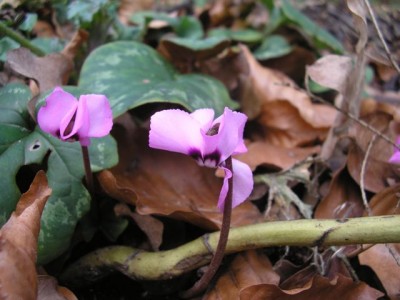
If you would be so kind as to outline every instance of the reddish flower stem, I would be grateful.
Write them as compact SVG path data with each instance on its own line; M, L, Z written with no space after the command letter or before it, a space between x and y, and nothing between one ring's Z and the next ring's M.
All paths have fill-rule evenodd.
M85 175L87 187L90 194L93 199L94 196L94 191L93 176L90 165L90 160L88 148L87 146L81 146L83 158L84 167L85 171Z
M223 218L220 233L218 244L215 252L213 257L207 270L200 279L200 280L196 282L194 286L188 290L181 293L180 296L183 298L190 298L196 296L207 288L211 280L212 280L220 265L224 256L229 234L230 229L232 206L233 184L233 177L232 158L229 156L225 162L226 163L225 167L232 172L232 177L228 181L228 192L225 200L223 214Z

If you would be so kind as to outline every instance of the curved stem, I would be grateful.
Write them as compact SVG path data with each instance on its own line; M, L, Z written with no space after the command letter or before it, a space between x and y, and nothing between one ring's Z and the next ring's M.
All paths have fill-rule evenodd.
M17 32L9 28L2 22L0 22L0 33L2 33L17 42L22 46L32 51L32 53L36 54L38 56L43 56L47 54L41 49L34 45L27 39Z
M386 243L400 243L400 215L390 215L388 216L366 217L336 220L322 220L316 219L281 221L275 221L244 226L231 229L226 249L227 254L253 249L276 246L331 246ZM125 246L115 246L99 249L81 258L66 269L62 275L61 280L70 286L81 286L99 279L105 276L111 271L116 270L135 280L163 280L177 277L205 265L210 262L209 248L204 244L204 236L176 248L167 251L149 252ZM210 248L215 249L219 239L219 231L206 236Z
M223 217L219 239L217 247L215 253L207 270L200 279L201 280L197 281L193 287L186 291L182 292L180 296L183 298L190 298L197 295L206 289L212 279L220 266L225 253L225 251L229 235L230 228L232 207L233 185L233 177L232 158L228 157L226 161L226 168L232 172L232 176L228 181L228 192L225 200L223 213Z

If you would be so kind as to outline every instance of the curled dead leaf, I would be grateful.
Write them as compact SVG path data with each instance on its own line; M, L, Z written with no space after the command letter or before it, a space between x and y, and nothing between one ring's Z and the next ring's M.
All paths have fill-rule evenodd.
M321 148L318 146L302 148L287 148L279 146L274 145L270 143L261 141L256 141L247 145L248 152L235 157L239 159L249 165L252 170L261 165L272 165L278 167L282 169L289 169L295 164L303 160L309 156L318 153Z
M230 265L227 271L221 275L215 285L203 298L208 300L219 299L239 299L239 296L242 290L248 287L264 284L279 285L279 276L273 269L273 267L267 256L258 251L250 250L243 253L238 254Z
M287 147L291 147L308 144L324 139L335 118L336 112L332 107L320 104L313 104L305 92L298 89L294 82L284 75L277 71L266 68L260 65L246 47L241 47L249 66L249 73L246 77L242 78L242 89L241 102L243 112L247 114L250 119L255 119L264 128L266 139L273 144Z
M0 268L2 271L0 274L0 299L31 299L35 300L37 295L37 284L36 265L37 243L40 227L40 218L45 204L51 193L51 189L48 187L46 175L43 171L39 171L35 177L28 191L21 196L16 208L7 222L0 230Z

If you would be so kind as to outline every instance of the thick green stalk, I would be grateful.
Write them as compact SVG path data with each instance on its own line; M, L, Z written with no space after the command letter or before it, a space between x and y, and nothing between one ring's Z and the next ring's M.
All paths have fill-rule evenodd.
M335 246L357 244L400 243L400 216L389 216L367 217L338 220L323 220L313 219L269 222L239 227L231 229L225 253L233 253L251 249L275 246ZM107 271L117 270L136 280L156 280L169 279L179 276L209 263L213 255L209 250L207 244L215 251L219 238L219 232L206 235L172 250L156 252L149 252L125 246L116 246L100 249L85 256L70 266L63 274L62 281L77 286L99 279L107 275Z
M36 54L38 56L43 56L47 54L41 49L34 45L27 39L17 32L9 28L2 22L0 22L0 32L9 37L20 44L21 46L26 48L32 51L32 53Z

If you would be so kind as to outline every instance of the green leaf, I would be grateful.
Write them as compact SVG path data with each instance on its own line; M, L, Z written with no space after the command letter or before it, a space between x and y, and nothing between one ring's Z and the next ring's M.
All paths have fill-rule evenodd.
M231 100L225 87L218 81L208 76L198 74L184 75L178 74L169 63L162 58L155 50L141 43L122 41L106 44L92 52L83 65L79 83L79 87L97 93L105 94L110 101L114 117L118 116L131 109L147 103L157 102L176 103L190 110L207 107L214 108L217 114L222 114L225 105L232 108L237 107L236 103Z
M209 37L202 39L195 40L187 38L173 37L167 37L162 40L163 42L166 41L185 48L195 52L196 51L210 50L214 48L218 48L222 45L227 45L227 40L225 37L219 36L211 36L213 37Z
M328 47L338 53L343 53L344 49L341 43L332 35L329 32L322 28L301 12L294 7L286 0L284 0L281 8L283 13L289 21L293 23L298 25L303 32L308 36L312 38L317 48L324 48Z
M248 43L257 43L261 41L263 37L262 33L252 29L239 29L235 30L224 28L219 28L208 31L208 36L213 37L221 37L239 42Z
M65 42L57 38L36 38L32 40L31 39L32 45L33 44L41 49L47 54L58 52L62 51L65 45Z
M260 46L253 52L254 56L259 60L265 60L280 57L289 54L292 50L292 48L285 38L279 35L271 35L264 39L264 40Z
M28 32L32 31L33 28L37 21L38 17L36 13L26 13L25 16L24 20L22 24L18 26L19 29L23 31L28 31Z
M14 209L21 193L16 182L16 176L21 167L32 164L37 164L47 171L47 175L52 194L47 203L42 215L39 242L38 264L49 262L67 249L76 225L79 220L90 208L90 196L82 182L84 175L81 150L78 142L72 143L61 141L43 132L37 127L32 131L30 127L32 123L27 112L27 104L31 97L30 91L26 86L19 84L10 84L0 89L0 169L5 171L0 173L0 189L2 193L0 200L0 225L4 224ZM116 143L110 135L100 139L93 139L89 148L92 167L94 171L110 167L116 164L118 159Z
M203 37L204 33L202 26L199 20L198 19L191 16L184 16L180 18L179 19L179 20L175 26L174 25L174 30L178 36L184 38L199 39Z
M20 47L20 44L8 37L4 37L0 39L0 61L5 62L7 58L7 52L9 51Z

